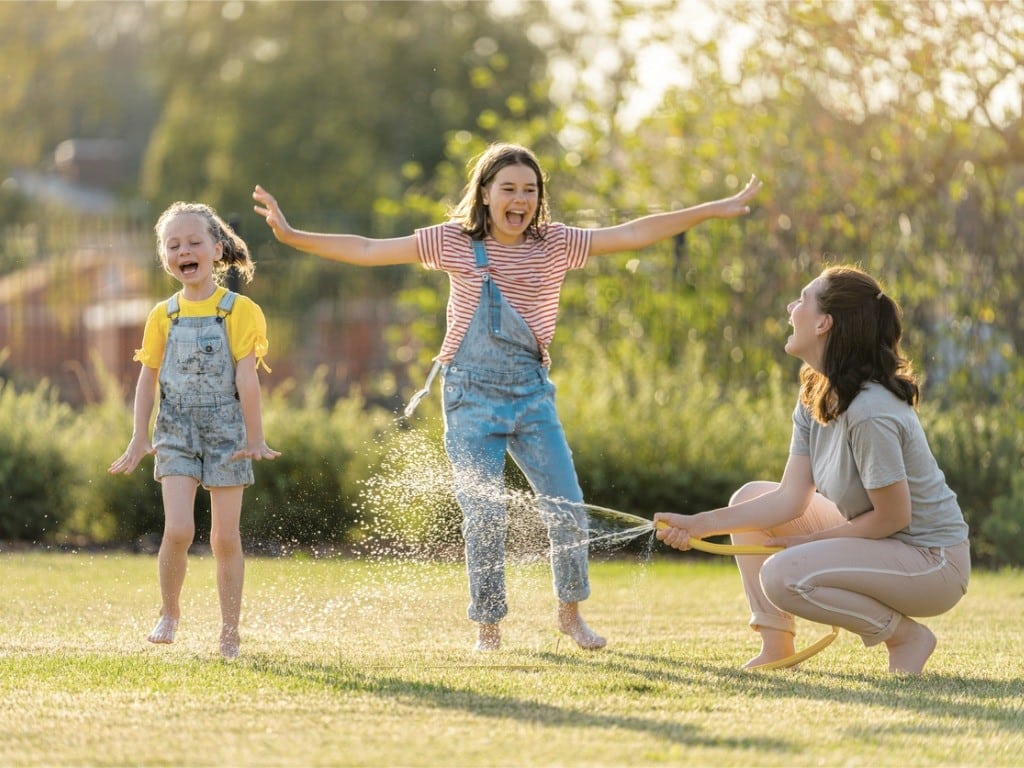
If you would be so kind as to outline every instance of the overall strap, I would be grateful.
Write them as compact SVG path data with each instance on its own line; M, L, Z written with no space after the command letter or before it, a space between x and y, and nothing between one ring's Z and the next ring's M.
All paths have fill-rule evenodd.
M226 315L230 314L233 308L235 301L239 294L229 290L225 294L220 301L217 308L219 313Z
M489 297L489 319L490 330L496 334L500 332L501 321L500 316L501 312L500 303L496 294L496 287L489 274L485 273L482 278ZM476 260L476 266L481 269L487 269L489 264L484 243L483 241L473 239L472 244Z
M218 304L217 311L217 322L222 324L224 320L231 312L238 294L228 290Z
M222 298L218 304L218 317L228 316L231 312L238 294L229 290ZM168 300L166 310L168 315L172 320L177 318L180 313L179 293L175 292Z
M471 240L476 260L476 266L481 269L489 267L485 246L483 240Z
M406 418L410 417L424 397L428 396L433 381L442 366L440 360L435 360L430 371L427 376L424 386L414 394L404 409L403 413ZM483 240L471 240L476 262L476 266L480 269L486 269L489 265ZM489 295L493 297L493 282L489 279L489 275L485 274L483 278L486 285L489 290Z

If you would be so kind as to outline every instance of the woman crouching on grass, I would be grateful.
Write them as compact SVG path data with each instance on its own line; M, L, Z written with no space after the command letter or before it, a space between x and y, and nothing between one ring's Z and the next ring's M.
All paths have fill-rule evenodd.
M850 266L825 269L787 308L793 330L784 349L803 361L789 457L781 482L750 482L735 492L727 507L691 515L659 513L654 520L669 524L656 536L677 549L688 549L690 539L731 532L733 543L785 547L771 557L743 555L736 560L751 612L750 625L762 635L762 651L745 666L755 668L794 654L794 616L845 629L860 636L866 646L887 645L890 672L920 674L937 642L930 629L909 617L935 616L951 609L966 592L970 571L968 528L958 504L932 454L915 410L920 388L900 348L902 329L900 308L869 274Z

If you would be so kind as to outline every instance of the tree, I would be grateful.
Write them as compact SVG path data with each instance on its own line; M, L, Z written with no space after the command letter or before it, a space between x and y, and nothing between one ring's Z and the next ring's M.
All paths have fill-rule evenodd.
M21 1L0 3L0 70L5 74L0 92L0 119L5 127L5 139L0 148L0 169L27 168L45 170L52 164L52 153L61 141L71 138L102 138L123 140L136 158L141 152L156 114L156 104L144 78L143 65L146 55L145 39L133 33L143 12L142 3L70 3Z

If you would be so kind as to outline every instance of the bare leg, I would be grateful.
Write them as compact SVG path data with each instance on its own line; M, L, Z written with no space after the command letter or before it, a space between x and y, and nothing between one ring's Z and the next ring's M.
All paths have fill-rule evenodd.
M162 479L162 491L165 519L164 530L158 557L158 569L162 603L160 620L147 638L151 643L172 643L180 616L180 597L187 570L187 554L193 540L195 529L193 511L197 481L192 478L183 476L169 476Z
M499 624L495 623L490 624L480 623L478 626L478 638L474 650L479 651L494 651L500 649L500 629Z
M579 613L578 602L559 602L558 611L558 627L561 632L570 636L580 648L591 650L603 648L606 644L606 639L598 635L588 626Z
M935 648L937 643L935 636L927 627L903 616L893 636L885 641L889 654L889 672L915 675L920 674Z
M240 641L239 630L240 613L244 578L244 557L239 530L242 499L244 486L211 489L211 546L216 562L217 583L222 623L220 638L220 654L226 658L236 658L239 654Z
M761 634L762 646L760 654L747 662L743 668L751 668L783 659L795 653L794 634L788 631L761 627L756 630Z

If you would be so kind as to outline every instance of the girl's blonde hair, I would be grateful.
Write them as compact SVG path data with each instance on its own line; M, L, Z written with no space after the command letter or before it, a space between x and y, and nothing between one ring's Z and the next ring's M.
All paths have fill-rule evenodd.
M159 217L154 228L157 239L158 254L166 271L167 267L165 256L163 235L168 222L180 215L197 215L206 221L208 230L214 242L222 244L222 258L214 264L214 278L219 284L223 277L232 267L249 283L252 279L255 266L246 244L218 214L212 207L202 203L178 201L169 206Z

